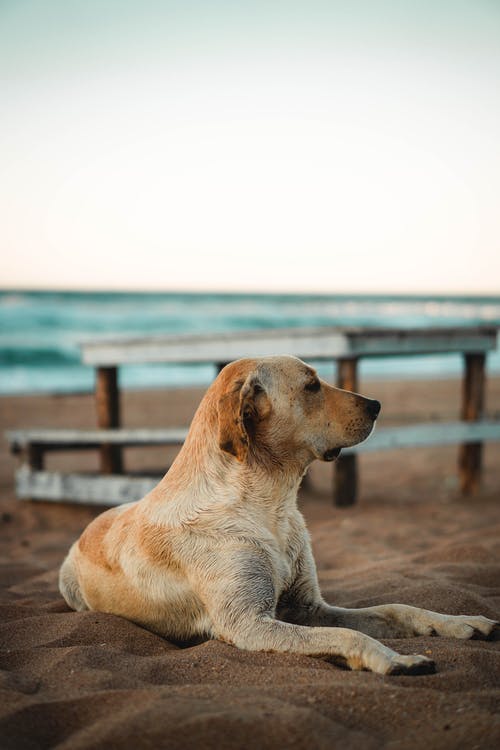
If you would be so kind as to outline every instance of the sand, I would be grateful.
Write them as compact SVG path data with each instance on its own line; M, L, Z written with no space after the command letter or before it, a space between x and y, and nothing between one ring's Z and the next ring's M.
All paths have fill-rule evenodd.
M385 641L402 653L425 653L437 661L437 674L414 677L390 677L342 670L323 660L297 656L244 652L216 641L182 649L118 617L96 613L73 613L57 592L57 569L70 544L99 509L58 504L19 502L14 497L12 477L16 462L0 444L1 637L0 692L0 747L14 750L50 748L326 748L495 748L500 746L500 640L460 642L436 637ZM456 478L456 447L370 454L361 458L361 497L355 508L337 509L331 505L331 466L315 464L301 494L299 502L309 524L322 589L327 600L348 607L398 601L451 613L480 613L500 620L500 451L497 444L486 447L483 489L475 499L460 498ZM460 386L457 380L434 383L370 383L362 391L383 401L383 421L388 425L423 418L454 418L457 414ZM1 427L94 426L96 418L90 396L38 396L0 398ZM200 390L125 393L124 418L127 426L187 424L200 397ZM128 469L147 472L167 465L172 456L162 449L126 451ZM49 468L96 469L96 456L69 454L50 457ZM500 411L500 379L491 379L487 399L489 414Z

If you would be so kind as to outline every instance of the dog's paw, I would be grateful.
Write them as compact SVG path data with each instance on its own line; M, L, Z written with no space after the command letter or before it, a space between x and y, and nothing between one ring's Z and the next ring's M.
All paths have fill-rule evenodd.
M391 660L385 673L388 675L419 675L435 673L436 669L434 661L424 656L415 654L413 655L406 655L396 654Z
M437 624L433 624L433 629L438 635L466 640L473 638L493 638L496 630L497 637L500 630L499 623L482 616L444 616L442 620Z

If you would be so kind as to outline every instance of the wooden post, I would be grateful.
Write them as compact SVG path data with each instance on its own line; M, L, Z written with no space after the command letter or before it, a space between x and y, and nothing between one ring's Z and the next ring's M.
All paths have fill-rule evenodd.
M356 455L341 456L336 461L334 473L334 503L341 508L355 504L357 493L358 477ZM350 359L338 359L337 387L354 392L358 392L357 359L352 358Z
M482 418L484 403L485 377L485 354L465 354L465 370L462 388L462 400L461 419L467 422L476 421ZM465 443L459 447L459 475L462 494L467 495L475 494L479 489L481 477L482 453L482 443Z
M44 454L43 450L41 446L36 444L30 444L27 449L27 462L31 470L41 471L44 467Z
M103 429L116 428L120 427L120 406L116 367L98 367L96 375L96 405L98 426ZM121 447L117 445L103 444L100 449L100 464L101 472L105 474L121 474L123 470Z

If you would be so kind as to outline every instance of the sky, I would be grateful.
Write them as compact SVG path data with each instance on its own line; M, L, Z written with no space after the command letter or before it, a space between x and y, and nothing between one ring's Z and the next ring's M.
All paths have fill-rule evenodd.
M17 288L443 293L500 294L500 2L494 0L352 0L348 2L211 0L0 0L0 287Z

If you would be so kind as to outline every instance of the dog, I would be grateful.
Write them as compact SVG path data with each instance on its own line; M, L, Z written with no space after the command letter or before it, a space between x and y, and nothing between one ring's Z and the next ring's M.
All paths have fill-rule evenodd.
M320 379L314 369L291 355L238 360L226 366L207 391L193 419L186 441L167 474L144 499L108 510L93 520L70 550L60 570L60 592L73 610L96 610L122 616L176 643L217 638L242 649L294 653L326 658L340 666L387 675L428 673L436 670L433 661L422 655L401 655L375 639L438 635L464 639L489 636L497 623L480 616L449 616L397 603L351 610L328 605L322 598L305 521L297 507L297 493L301 480L312 460L334 461L343 448L355 445L369 437L380 410L380 402L333 387Z

